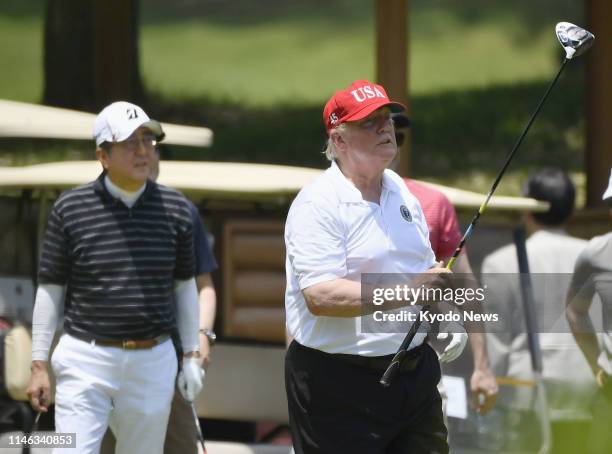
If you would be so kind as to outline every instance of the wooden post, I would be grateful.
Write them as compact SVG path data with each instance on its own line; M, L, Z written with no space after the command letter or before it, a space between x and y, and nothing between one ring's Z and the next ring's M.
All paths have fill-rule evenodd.
M408 115L410 111L410 105L408 101L408 26L407 22L408 6L408 0L376 0L376 48L377 56L376 60L377 68L376 76L377 82L383 85L391 99L404 103L408 108ZM410 168L410 131L406 130L406 138L403 145L399 150L399 161L396 162L395 169L401 176L408 176Z
M601 196L608 184L612 162L612 27L610 27L610 18L612 18L612 3L608 0L587 0L588 28L595 36L595 43L585 56L587 60L587 96L586 100L587 112L587 121L585 165L587 180L587 206L592 207L602 205Z

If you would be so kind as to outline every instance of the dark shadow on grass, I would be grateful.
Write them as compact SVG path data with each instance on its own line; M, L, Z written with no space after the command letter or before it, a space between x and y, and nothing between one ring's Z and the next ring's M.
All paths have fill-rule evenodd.
M494 171L499 168L520 134L546 88L548 81L527 84L491 87L484 89L449 92L437 95L417 96L412 97L412 162L415 175L422 177L443 178L448 175L476 171ZM321 152L326 137L321 116L322 105L302 106L278 106L268 109L249 109L230 102L219 104L209 102L205 99L173 102L151 96L151 108L159 118L190 124L205 125L214 130L214 145L210 149L198 151L176 148L172 155L178 159L193 159L274 163L315 167L328 166ZM524 142L512 168L531 168L544 165L561 164L568 170L581 170L583 162L584 132L584 97L583 80L579 71L568 71L552 93Z

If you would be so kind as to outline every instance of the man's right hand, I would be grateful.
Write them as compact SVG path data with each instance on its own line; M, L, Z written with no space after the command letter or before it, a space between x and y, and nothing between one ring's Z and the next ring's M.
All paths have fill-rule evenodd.
M432 267L424 271L420 278L420 279L424 281L420 284L428 288L441 288L443 289L452 287L453 282L452 280L453 272L444 266L444 262L440 261L435 263Z
M48 368L48 361L32 361L31 370L31 377L26 391L30 401L31 405L36 412L47 412L50 401L50 384Z

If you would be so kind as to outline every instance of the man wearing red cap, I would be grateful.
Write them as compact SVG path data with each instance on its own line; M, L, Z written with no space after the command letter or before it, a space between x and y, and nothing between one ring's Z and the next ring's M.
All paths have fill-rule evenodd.
M387 168L398 152L390 113L405 110L403 105L390 101L383 87L360 79L334 95L324 107L324 120L328 135L326 154L332 164L325 173L300 191L289 211L285 229L287 284L285 303L288 334L294 339L288 348L285 367L290 423L296 453L353 453L448 452L447 433L442 414L441 401L436 386L441 376L437 355L424 341L427 332L419 331L410 345L398 377L388 388L382 387L379 380L404 338L409 322L403 325L404 332L374 332L362 328L371 314L362 302L362 275L372 273L427 273L429 287L442 288L448 284L443 275L451 272L437 264L428 239L428 230L420 205L397 174ZM458 329L439 359L447 362L458 357L468 340L464 330ZM397 299L390 302L396 308L407 304Z
M436 257L440 261L448 263L461 239L462 235L459 225L457 214L449 199L440 191L421 182L408 178L404 178L405 183L412 194L418 199L424 214L429 230L429 241ZM473 370L470 379L470 387L478 411L482 414L487 413L494 405L498 392L498 387L489 362L485 337L482 325L472 327L469 338L473 356ZM411 122L404 113L392 114L398 147L400 147L405 139L404 129L409 127ZM466 250L464 247L455 263L454 271L465 276L474 276ZM446 393L441 383L439 389L445 403Z

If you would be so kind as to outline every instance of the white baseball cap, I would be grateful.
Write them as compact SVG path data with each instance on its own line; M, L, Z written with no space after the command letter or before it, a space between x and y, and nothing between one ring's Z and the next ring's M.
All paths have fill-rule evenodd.
M608 186L602 197L603 201L604 200L611 198L612 198L612 169L611 172Z
M119 101L111 104L104 108L97 116L94 122L94 136L97 147L104 142L120 142L125 140L131 136L134 131L140 127L145 127L151 130L155 135L158 141L162 141L165 135L159 122L150 119L143 109L136 105L125 101Z

